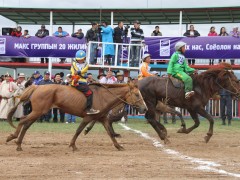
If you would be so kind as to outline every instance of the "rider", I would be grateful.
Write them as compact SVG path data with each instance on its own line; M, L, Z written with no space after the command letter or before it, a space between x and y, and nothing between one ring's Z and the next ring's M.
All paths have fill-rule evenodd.
M176 52L172 55L167 69L167 72L170 78L172 75L173 77L181 80L184 82L185 90L185 98L187 99L194 95L192 79L187 73L191 73L195 72L195 69L188 66L188 65L186 62L185 56L183 55L185 52L185 47L186 43L181 41L180 41L175 44L175 48Z
M72 63L71 69L71 73L73 81L72 82L72 86L74 86L80 91L84 93L84 94L87 98L87 105L86 110L87 108L87 114L96 114L100 112L99 110L95 110L92 108L93 92L92 92L87 84L85 74L87 71L89 66L88 63L85 62L86 56L86 55L85 51L81 50L78 50L76 53L75 59Z
M150 73L150 71L151 67L149 66L151 59L151 55L149 54L144 54L142 60L143 58L143 62L140 66L140 72L138 76L138 80L140 80L144 78L145 77L154 76L154 74Z

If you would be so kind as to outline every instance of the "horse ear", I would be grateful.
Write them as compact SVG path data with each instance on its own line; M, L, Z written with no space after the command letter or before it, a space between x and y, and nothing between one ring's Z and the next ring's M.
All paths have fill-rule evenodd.
M138 87L138 80L133 80L128 83L131 89Z

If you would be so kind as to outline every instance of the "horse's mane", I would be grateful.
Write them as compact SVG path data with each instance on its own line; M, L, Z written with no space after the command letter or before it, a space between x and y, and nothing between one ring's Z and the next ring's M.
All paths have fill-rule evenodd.
M110 84L96 83L91 83L90 86L94 86L103 87L103 86L109 88L114 88L125 87L129 85L127 84Z
M207 71L200 73L202 74L196 75L193 78L194 81L193 81L195 85L200 85L203 89L204 87L204 92L210 96L212 96L216 90L216 80L218 80L220 82L228 72L227 70L231 69L231 65L227 63L222 63L216 68L208 69Z

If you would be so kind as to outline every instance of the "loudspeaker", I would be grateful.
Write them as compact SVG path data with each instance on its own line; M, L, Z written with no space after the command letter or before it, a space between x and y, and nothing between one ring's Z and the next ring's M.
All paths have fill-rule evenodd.
M13 30L13 28L2 28L2 35L11 35L11 33Z

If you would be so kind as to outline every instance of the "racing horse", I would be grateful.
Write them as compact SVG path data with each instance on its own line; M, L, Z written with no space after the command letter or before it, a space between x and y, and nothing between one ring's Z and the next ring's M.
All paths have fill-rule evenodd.
M32 105L32 112L28 115L21 119L16 129L15 133L8 136L6 141L8 142L16 138L18 138L16 142L18 151L22 150L21 144L26 132L31 125L43 114L47 113L52 106L62 109L64 112L81 117L84 118L83 119L75 133L73 137L69 146L76 150L77 148L75 144L77 138L88 123L95 119L102 123L107 132L111 139L115 147L119 150L124 149L118 143L115 138L110 131L111 130L105 116L110 109L118 105L123 102L129 104L138 108L140 112L145 113L147 109L146 105L143 99L139 90L135 84L131 83L127 84L120 84L108 85L94 84L89 86L93 92L93 108L100 110L100 113L93 115L86 115L86 98L84 94L79 92L76 88L71 87L67 86L51 85L37 86L31 86L24 91L20 98L20 103L30 100ZM13 108L12 108L8 115L8 121L13 128L12 117L14 113L17 108L18 104Z
M170 80L166 78L152 77L148 77L138 82L138 86L147 105L148 109L147 114L146 112L145 117L158 134L161 140L168 142L167 136L167 132L164 126L160 123L155 120L156 118L155 112L156 110L156 105L158 101L167 98L168 102L168 105L187 109L191 116L194 121L194 125L187 129L186 126L182 121L182 128L177 132L189 134L193 129L198 127L200 123L198 116L198 114L205 118L209 121L210 125L207 134L204 138L205 142L208 143L213 134L214 121L211 115L206 112L205 107L211 97L221 89L224 89L232 93L232 95L237 96L239 95L239 82L237 78L231 69L231 65L225 63L221 63L221 65L217 68L210 69L197 75L193 75L193 89L196 93L189 99L185 99L184 92L184 88L176 88Z

